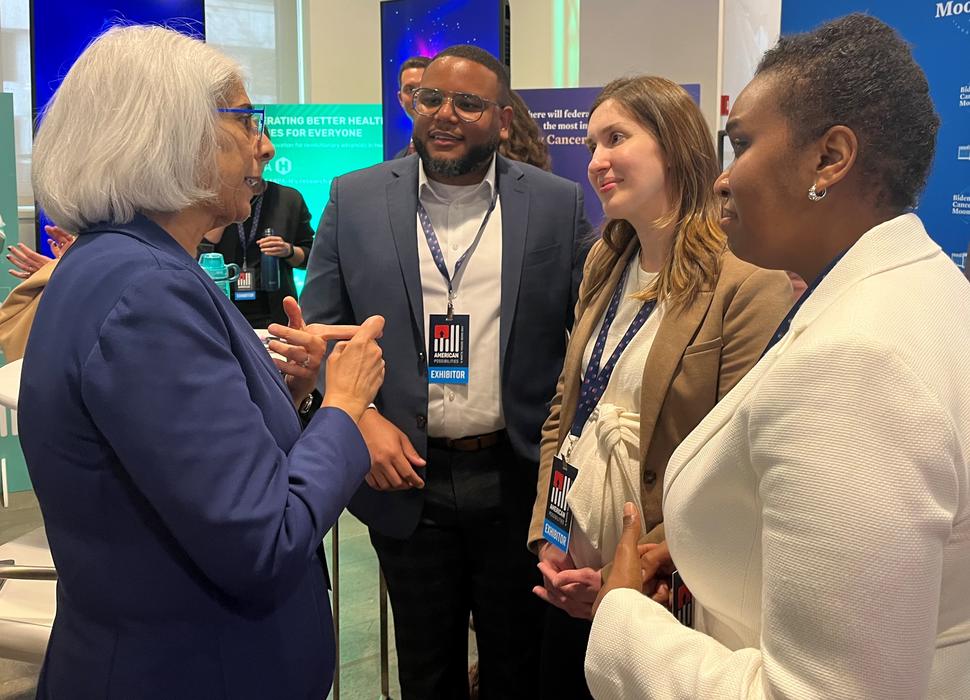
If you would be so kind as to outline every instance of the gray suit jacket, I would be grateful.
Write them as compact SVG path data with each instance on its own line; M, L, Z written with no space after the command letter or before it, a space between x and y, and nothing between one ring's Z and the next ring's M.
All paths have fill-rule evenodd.
M336 324L357 323L376 313L386 318L381 344L386 362L386 380L375 402L382 414L404 432L421 455L427 455L427 411L426 318L422 299L416 218L419 157L413 155L335 178L311 254L301 302L306 321ZM590 239L579 185L533 167L497 156L496 173L502 216L502 252L500 350L502 402L508 434L521 466L535 474L541 428L561 370L585 255ZM350 511L380 533L406 538L417 524L423 501L422 491L378 492L363 484L351 502Z

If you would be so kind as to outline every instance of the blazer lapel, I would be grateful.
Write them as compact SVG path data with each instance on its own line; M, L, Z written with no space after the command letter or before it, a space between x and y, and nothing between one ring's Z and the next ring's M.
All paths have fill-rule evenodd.
M675 372L687 347L707 313L713 298L713 290L701 290L689 307L678 309L666 309L644 366L642 386L651 388L641 392L640 426L641 465L645 461L660 412Z
M516 309L527 237L530 200L530 195L523 181L524 173L519 167L496 154L496 176L501 207L502 233L501 302L500 313L500 367L504 367L505 357Z
M563 444L570 432L577 408L581 388L583 371L582 362L586 346L599 325L621 276L632 254L639 249L638 240L634 237L615 263L608 277L583 311L581 317L573 328L566 357L564 363L564 375L567 379L563 389L559 427L559 445Z
M419 162L418 157L402 158L400 167L392 170L394 177L386 186L387 207L391 231L414 323L420 332L424 333L422 288L418 252L416 212L418 203L417 188L417 169Z

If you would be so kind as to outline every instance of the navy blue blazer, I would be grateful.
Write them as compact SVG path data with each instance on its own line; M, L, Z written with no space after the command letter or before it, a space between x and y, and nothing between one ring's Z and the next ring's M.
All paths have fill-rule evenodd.
M19 413L21 441L42 512L58 574L57 612L37 694L45 698L325 698L331 685L334 660L332 620L323 568L314 551L368 471L369 453L353 421L339 409L321 409L303 433L292 400L268 354L242 316L171 236L142 216L130 224L85 230L59 264L40 302L24 360Z
M381 413L407 435L419 453L426 456L428 391L425 336L427 325L423 303L416 218L419 156L412 155L335 178L311 254L301 304L308 322L357 323L376 313L386 318L381 344L386 362L385 382L375 401ZM511 444L520 463L509 467L519 470L534 502L540 434L561 370L586 253L591 242L590 227L584 216L582 192L577 184L534 167L496 156L496 177L502 213L502 280L496 280L496 294L501 294L500 321L500 359L502 407ZM363 484L351 502L350 511L380 533L401 538L409 536L417 524L423 504L423 490L379 492Z

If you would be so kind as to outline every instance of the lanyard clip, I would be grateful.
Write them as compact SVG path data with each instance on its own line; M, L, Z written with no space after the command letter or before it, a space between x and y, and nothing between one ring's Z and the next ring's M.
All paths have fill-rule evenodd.
M576 436L571 432L567 435L566 440L568 444L564 457L564 461L568 464L570 464L570 456L577 441L578 443L578 436Z
M454 311L453 304L453 292L449 284L448 296L447 313L447 320L449 321L453 320Z

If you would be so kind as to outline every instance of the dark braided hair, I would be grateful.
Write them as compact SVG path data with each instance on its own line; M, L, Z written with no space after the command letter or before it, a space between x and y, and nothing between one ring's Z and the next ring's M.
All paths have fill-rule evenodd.
M822 25L809 33L785 36L763 56L755 75L777 76L784 92L780 108L790 122L796 146L802 146L821 136L832 126L844 125L854 132L860 143L857 161L862 173L878 194L877 203L903 209L914 206L924 186L934 154L939 118L934 109L925 75L913 58L909 45L893 29L874 17L861 14L852 14Z

